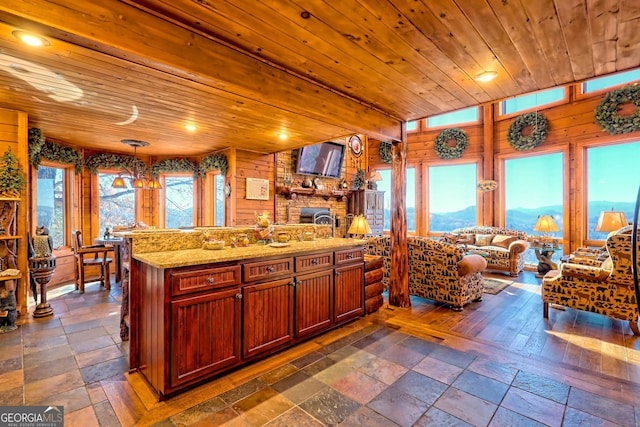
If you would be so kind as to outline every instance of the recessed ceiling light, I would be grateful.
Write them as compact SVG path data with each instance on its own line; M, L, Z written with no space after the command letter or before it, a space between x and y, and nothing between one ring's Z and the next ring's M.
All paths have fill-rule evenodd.
M483 82L487 82L493 80L498 74L498 72L494 71L484 71L474 76L474 80L476 81Z
M280 140L284 140L283 141L288 139L288 135L285 133L281 133L279 136Z
M196 125L192 124L187 124L186 123L185 128L188 132L195 132L197 129Z
M26 44L33 47L37 47L50 46L50 42L45 38L41 36L31 33L20 30L15 30L11 33L16 38Z

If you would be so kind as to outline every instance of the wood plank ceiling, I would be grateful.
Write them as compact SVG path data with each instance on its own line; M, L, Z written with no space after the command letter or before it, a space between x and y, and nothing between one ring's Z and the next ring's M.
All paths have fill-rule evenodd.
M201 155L232 146L263 152L272 152L358 133L389 140L400 138L400 122L415 119L640 66L640 3L636 0L306 0L126 0L64 0L3 0L0 5L0 107L28 111L31 126L41 127L45 135L58 141L100 150L127 151L119 142L123 137L151 141L146 155ZM15 30L36 31L50 39L51 46L37 49L24 46L11 34ZM486 70L498 71L498 77L490 83L475 82L474 75ZM184 129L188 122L198 127L193 133ZM290 136L285 142L277 136L284 131Z

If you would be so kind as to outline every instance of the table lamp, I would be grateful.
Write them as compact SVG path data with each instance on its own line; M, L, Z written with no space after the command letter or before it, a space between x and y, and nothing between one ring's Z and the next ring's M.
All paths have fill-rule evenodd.
M612 211L603 211L601 212L597 223L595 229L596 232L607 232L616 231L628 224L625 216L624 212L610 210Z
M377 181L381 181L382 177L379 171L374 171L369 178L368 183L368 189L375 190L377 190Z
M355 236L355 238L358 238L358 235L362 235L361 239L366 235L371 234L371 229L366 219L363 215L356 215L353 219L347 233Z
M548 233L556 232L560 231L555 221L551 215L543 215L538 217L537 221L533 229L535 231L542 232L543 236L542 240L544 244L550 245L550 241L551 239Z

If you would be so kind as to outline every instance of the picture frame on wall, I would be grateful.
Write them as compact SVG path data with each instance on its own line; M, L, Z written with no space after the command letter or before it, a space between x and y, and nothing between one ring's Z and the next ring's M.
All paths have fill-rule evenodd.
M269 200L269 180L265 179L251 178L246 178L246 199L251 200Z

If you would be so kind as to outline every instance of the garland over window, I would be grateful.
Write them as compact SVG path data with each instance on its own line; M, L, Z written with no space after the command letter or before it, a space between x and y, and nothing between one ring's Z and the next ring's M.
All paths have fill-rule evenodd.
M228 164L226 156L219 153L215 153L210 155L203 158L200 163L200 173L204 176L208 172L212 170L220 170L224 176L228 169Z
M99 169L115 169L129 171L138 171L143 175L147 175L149 169L146 163L139 159L129 155L125 155L109 153L98 153L88 157L85 163L85 167L94 175L98 174Z
M596 109L595 118L596 123L604 130L610 134L619 134L632 132L640 130L640 85L635 84L614 90L608 93ZM635 110L633 114L625 115L621 116L618 112L619 106L630 103L635 105Z
M382 162L387 163L391 163L392 161L392 144L389 142L384 142L384 141L380 143L379 148L379 154L382 161Z
M73 164L75 171L77 174L81 173L84 166L84 160L80 152L70 147L62 146L50 141L45 141L40 150L37 154L30 152L29 160L31 165L38 169L41 163L42 159L65 164Z
M34 163L40 154L41 150L45 143L46 140L40 128L30 128L28 131L28 142L29 160L30 164L36 165ZM39 160L38 163L39 166Z
M166 160L162 160L157 162L152 165L151 170L153 177L157 179L161 173L190 172L193 174L194 179L198 178L199 173L199 169L198 164L190 160L186 159L168 159Z
M443 159L455 159L461 157L468 144L468 136L461 128L449 128L442 131L436 138L434 147L437 155ZM451 140L455 140L455 144L452 146L447 143Z
M514 122L509 127L507 135L507 140L512 147L518 150L527 150L532 149L539 145L546 139L548 131L548 123L546 118L542 115L536 112L531 112L519 115ZM525 128L531 126L532 131L529 135L525 136L521 133Z

